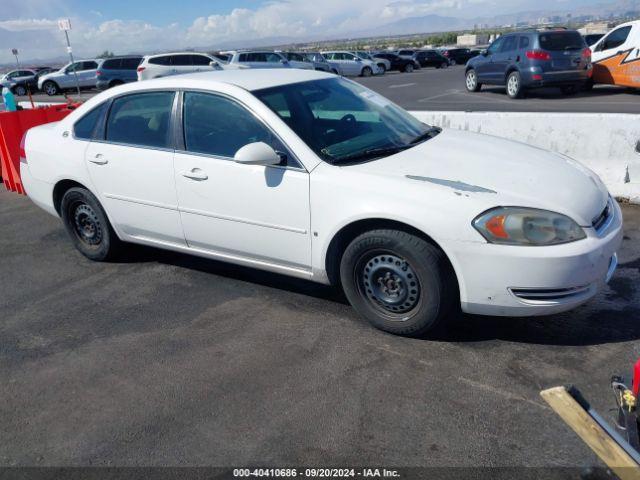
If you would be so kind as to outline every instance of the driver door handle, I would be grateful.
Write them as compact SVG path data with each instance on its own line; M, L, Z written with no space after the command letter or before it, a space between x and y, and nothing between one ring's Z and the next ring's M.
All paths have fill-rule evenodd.
M182 176L193 180L203 181L208 179L208 175L200 169L196 168L195 168L190 171L182 173Z
M94 158L89 160L91 162L97 165L104 165L108 163L108 160L104 158L102 154L98 153L99 154L96 154Z

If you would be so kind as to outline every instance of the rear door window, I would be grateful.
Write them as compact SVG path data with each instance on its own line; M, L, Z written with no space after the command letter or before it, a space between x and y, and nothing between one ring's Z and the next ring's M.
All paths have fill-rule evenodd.
M191 55L176 55L172 57L171 61L171 65L176 66L191 66L192 64L191 59Z
M159 56L161 57L157 57L149 59L147 63L157 65L162 65L166 66L170 65L170 56Z
M539 39L540 47L544 50L554 51L575 50L584 48L586 45L581 35L577 32L565 32L561 31L559 32L549 32L540 34Z
M133 94L114 99L112 104L106 126L106 140L111 142L122 143L130 145L166 148L170 147L170 120L174 96L174 92L155 92L151 93Z
M86 62L82 62L82 66L80 67L78 71L83 71L92 70L97 68L97 62L93 61L84 61Z
M497 39L489 46L488 51L489 54L495 54L499 52L505 38L506 37L500 37Z

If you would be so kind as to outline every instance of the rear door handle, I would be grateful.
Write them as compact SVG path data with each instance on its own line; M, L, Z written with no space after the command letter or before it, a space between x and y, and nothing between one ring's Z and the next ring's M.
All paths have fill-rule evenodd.
M104 165L108 163L108 160L104 158L102 154L98 153L99 154L96 154L94 158L89 160L91 162L97 165Z
M203 181L208 179L208 175L198 168L195 168L190 171L186 172L183 172L182 175L183 176L190 179L199 181Z

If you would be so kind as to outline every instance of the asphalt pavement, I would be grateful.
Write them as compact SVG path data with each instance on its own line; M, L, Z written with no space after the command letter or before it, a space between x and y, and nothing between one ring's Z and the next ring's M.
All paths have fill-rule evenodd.
M424 68L410 73L388 72L383 75L366 78L360 77L354 79L409 110L452 111L501 111L534 112L640 113L640 90L631 90L619 87L598 85L590 92L580 92L574 95L564 96L557 88L548 88L529 91L524 99L513 100L508 98L503 87L484 86L480 92L474 93L467 92L464 83L464 66L456 66L445 69ZM33 96L35 101L65 101L63 96L50 97L44 94L38 94ZM97 94L91 91L83 91L80 98L85 99ZM71 91L70 96L75 99L77 95Z
M92 263L74 250L59 220L36 208L27 198L0 190L0 426L0 465L183 466L311 465L320 466L534 466L557 469L598 465L596 457L540 399L540 389L573 383L609 421L613 418L609 377L614 373L628 373L640 350L640 207L624 206L626 232L618 271L611 283L594 301L569 313L543 318L495 318L453 315L449 328L437 337L424 340L395 337L372 328L348 306L339 292L313 283L150 248L132 248L128 256L116 263Z

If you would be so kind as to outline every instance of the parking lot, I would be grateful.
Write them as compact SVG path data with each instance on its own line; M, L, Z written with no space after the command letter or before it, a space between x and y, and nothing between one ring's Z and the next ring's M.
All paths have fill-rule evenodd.
M571 96L563 96L558 89L550 88L529 91L525 99L513 100L508 98L503 87L489 86L476 93L467 93L464 83L464 66L456 66L445 69L424 68L410 73L388 72L383 75L366 78L356 76L355 80L385 96L408 110L481 111L556 112L632 113L640 113L640 94L624 88L603 85L597 86L590 92L580 92ZM50 97L45 94L36 94L33 101L49 102L53 101L60 102L66 101L63 96ZM86 99L96 94L96 91L82 91L81 98ZM75 99L78 95L70 91L69 96ZM25 102L26 96L19 99Z
M120 263L90 263L71 246L59 220L34 207L28 198L0 191L0 276L1 294L0 353L1 359L0 420L3 435L0 456L2 465L190 465L236 466L257 465L479 466L586 467L599 464L595 456L556 416L537 395L541 389L573 382L610 422L614 403L608 387L611 374L624 372L640 354L640 207L624 206L626 233L617 275L596 300L570 313L535 319L457 316L438 337L422 340L395 337L376 330L355 314L338 292L308 282L154 249L134 248ZM391 76L365 80L380 87L395 77ZM429 71L415 75L425 77L451 73Z

